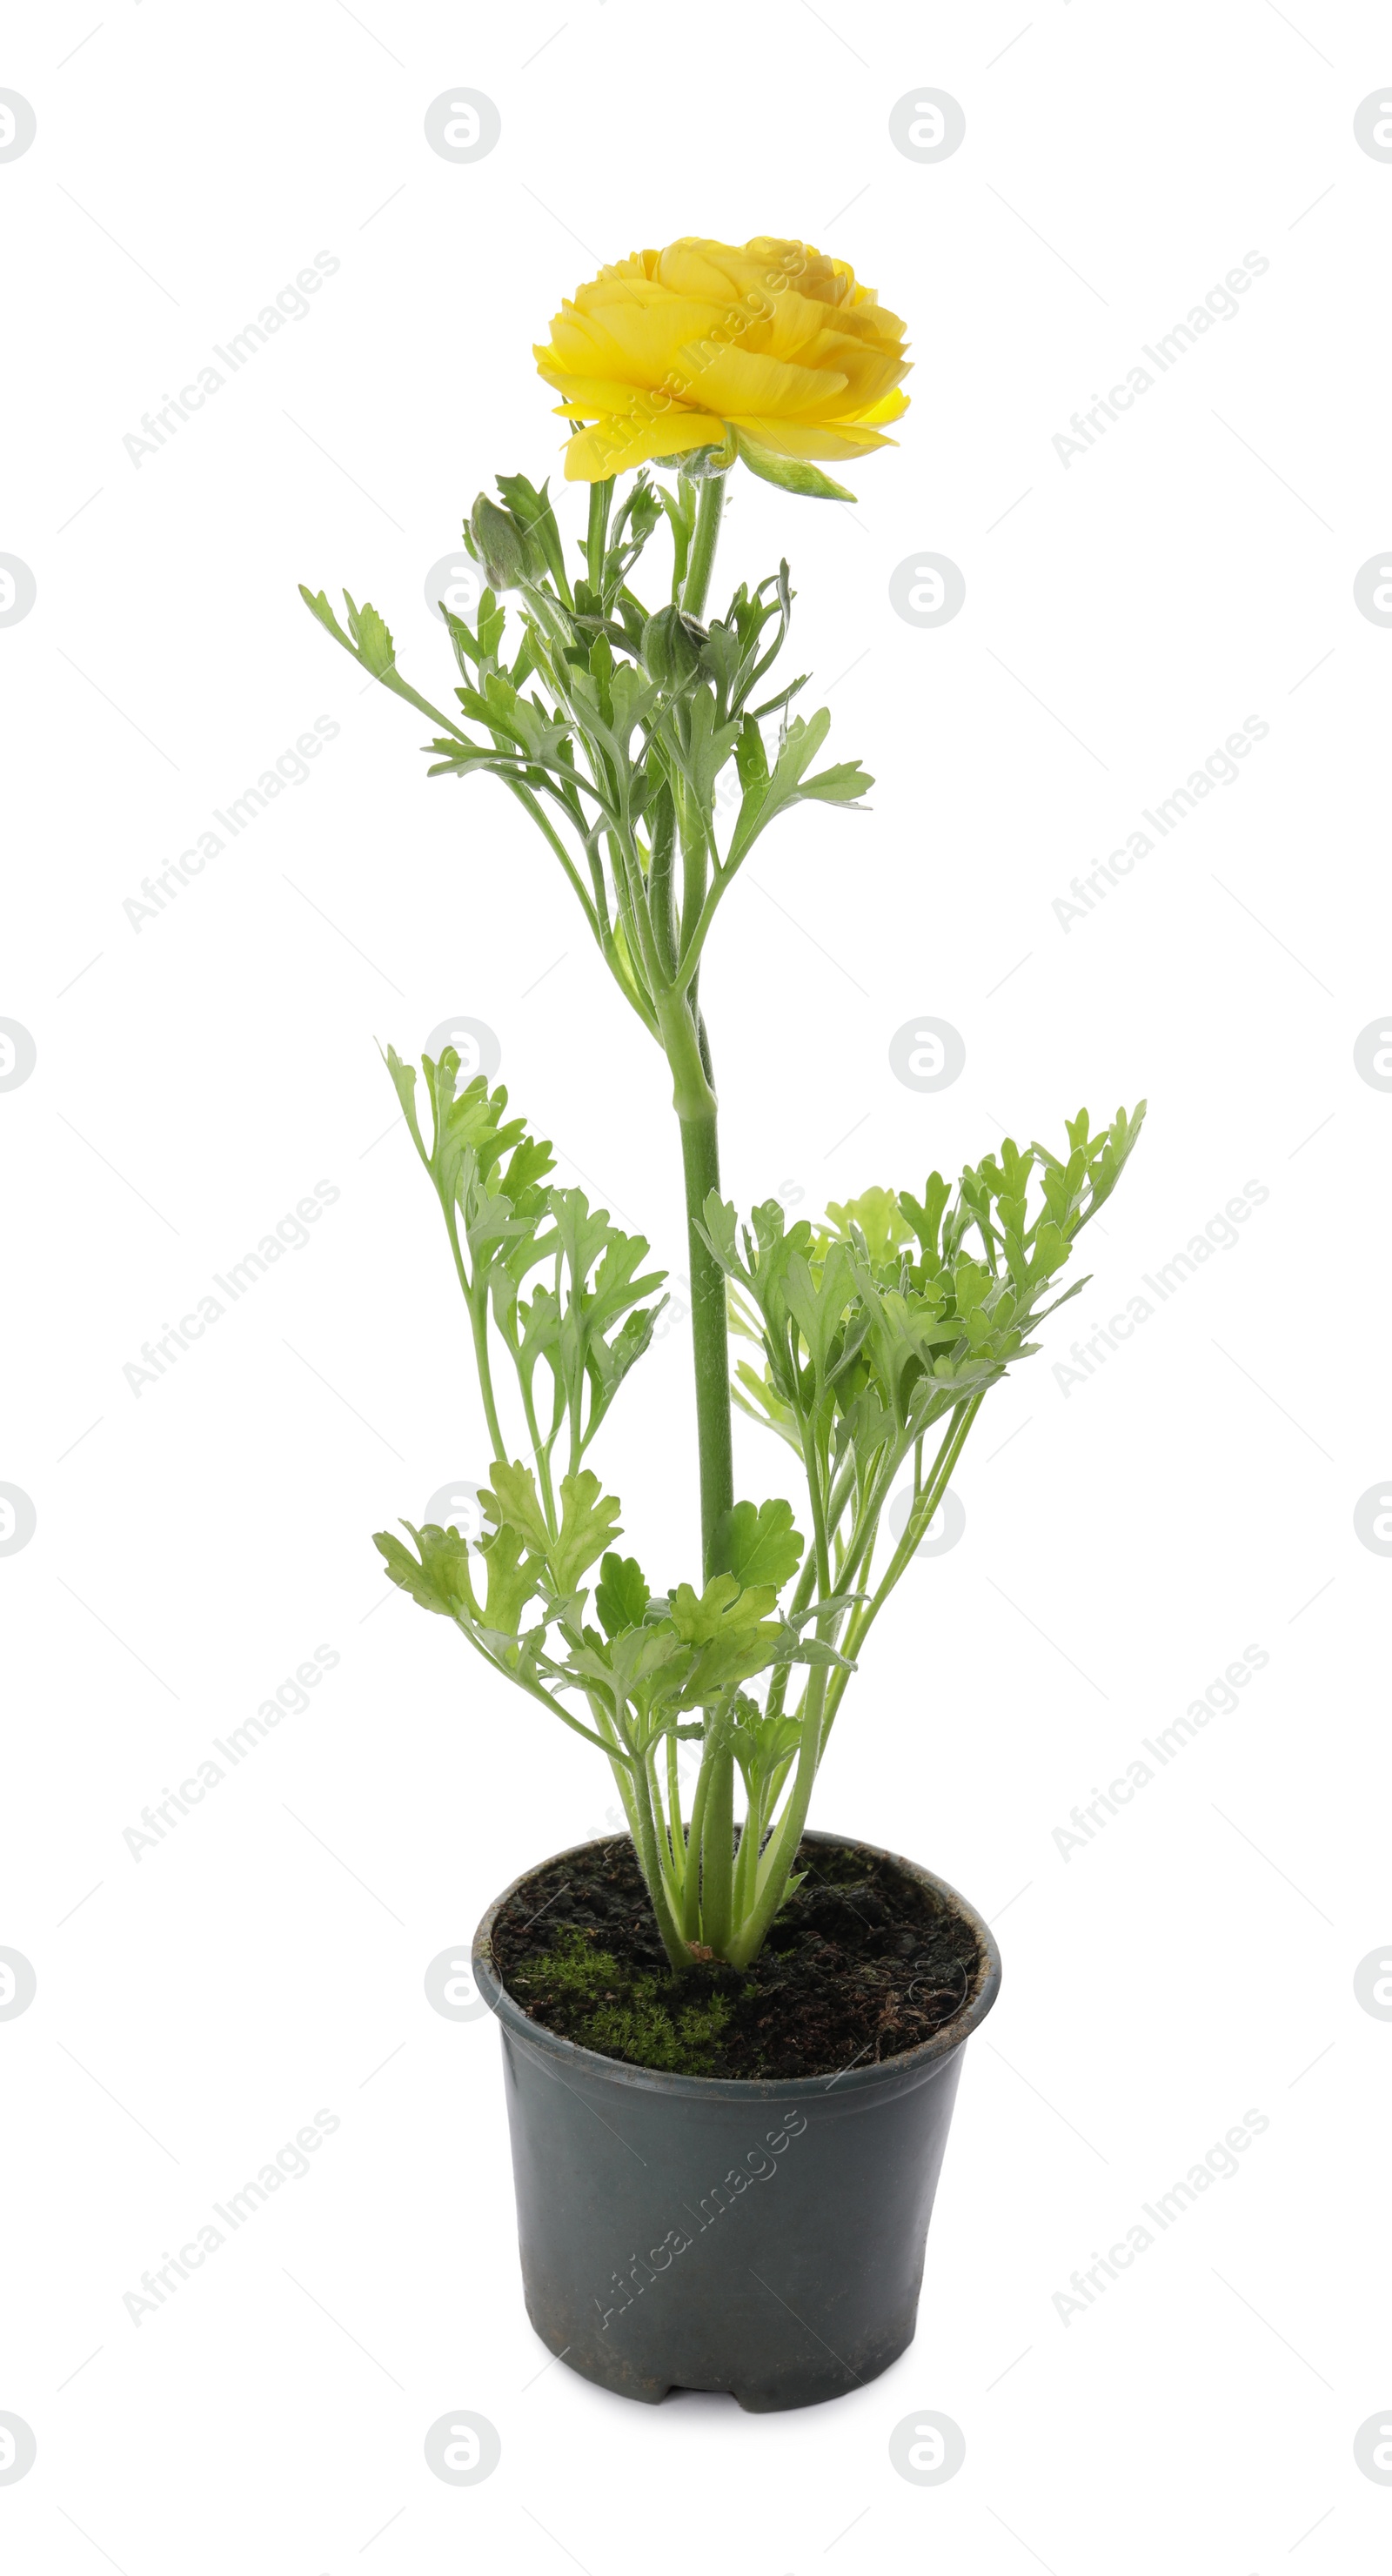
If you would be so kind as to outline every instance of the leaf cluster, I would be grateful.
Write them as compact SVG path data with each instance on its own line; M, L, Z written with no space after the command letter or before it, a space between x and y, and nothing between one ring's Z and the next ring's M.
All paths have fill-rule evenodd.
M648 1241L612 1224L607 1210L592 1208L584 1190L547 1185L554 1162L549 1143L532 1138L521 1118L506 1119L508 1092L477 1075L456 1093L460 1059L453 1047L421 1064L429 1137L417 1106L417 1072L389 1047L385 1057L414 1145L439 1198L478 1344L491 1329L512 1365L548 1493L550 1460L563 1431L569 1431L569 1467L575 1472L631 1368L649 1347L657 1317L667 1302L663 1271L645 1269Z
M430 776L493 775L532 813L569 878L596 942L630 1003L654 1035L665 1035L665 1006L684 997L694 1018L694 983L705 939L724 893L763 831L800 801L857 806L872 782L855 760L813 770L831 723L826 708L805 720L788 712L807 675L765 687L788 635L793 599L786 562L752 589L741 583L721 616L704 626L678 607L693 536L696 486L682 477L674 494L639 474L616 506L613 483L593 487L583 571L572 578L547 488L518 475L497 477L501 503L480 495L464 537L488 577L472 624L439 603L458 671L453 715L434 707L399 675L392 635L375 609L346 598L346 631L323 593L301 592L312 613L367 673L434 719ZM651 611L630 579L664 519L673 537L671 603ZM674 844L683 855L680 902L671 865ZM728 801L733 814L723 848L717 823ZM516 629L499 595L505 586L516 599ZM732 770L733 801L722 789Z
M828 1210L824 1223L788 1222L777 1200L756 1207L747 1226L713 1193L706 1202L703 1233L729 1284L732 1325L761 1348L762 1368L741 1361L731 1392L743 1409L785 1439L803 1463L822 1558L815 1575L823 1596L867 1581L880 1519L905 1458L915 1459L911 1523L875 1608L921 1536L980 1402L1016 1362L1035 1353L1038 1326L1088 1282L1058 1286L1078 1234L1110 1195L1141 1131L1144 1103L1094 1134L1086 1111L1068 1124L1066 1153L1010 1140L951 1184L933 1171L919 1196L877 1187ZM857 1647L874 1610L860 1609L852 1617L845 1641ZM937 1464L925 1474L924 1445L929 1433L942 1434ZM769 1714L782 1705L775 1685Z
M486 1531L474 1558L458 1530L406 1524L415 1552L389 1532L375 1537L389 1574L421 1607L452 1619L490 1661L539 1697L578 1692L587 1700L604 1748L641 1765L666 1734L701 1736L704 1722L680 1723L695 1712L723 1705L750 1757L754 1741L734 1703L741 1686L776 1663L842 1663L835 1651L803 1633L813 1614L810 1610L779 1611L779 1595L804 1548L786 1501L735 1505L722 1530L723 1568L698 1591L686 1582L654 1595L638 1561L617 1552L619 1502L589 1469L562 1478L554 1527L531 1468L498 1460L482 1496Z

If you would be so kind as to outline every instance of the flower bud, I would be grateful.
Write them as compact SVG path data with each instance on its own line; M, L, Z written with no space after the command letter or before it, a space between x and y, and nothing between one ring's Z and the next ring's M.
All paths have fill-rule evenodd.
M474 505L468 525L491 587L498 593L518 588L523 582L537 579L537 569L523 529L512 513L480 493Z
M730 470L737 452L732 438L728 434L724 442L655 457L652 461L657 468L680 474L690 481L701 482L722 476Z
M677 690L687 685L699 671L705 630L675 606L669 605L651 615L645 625L641 641L641 658L649 676L661 686Z

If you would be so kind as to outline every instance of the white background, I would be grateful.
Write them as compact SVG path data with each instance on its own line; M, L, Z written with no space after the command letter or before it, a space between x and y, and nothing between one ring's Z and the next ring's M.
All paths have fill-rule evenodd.
M1033 2L658 12L617 0L491 10L252 0L234 13L64 0L9 12L0 80L34 104L37 140L0 171L8 292L3 549L32 567L37 604L0 635L9 863L2 1012L34 1035L36 1071L4 1095L8 1387L0 1475L33 1499L36 1535L0 1563L8 1627L2 1940L34 1963L36 2000L0 2030L7 2131L0 2405L33 2426L37 2463L0 2501L19 2572L590 2570L869 2571L900 2553L977 2576L1364 2572L1386 2567L1392 2494L1354 2464L1355 2431L1389 2405L1378 2119L1392 2029L1354 1999L1354 1969L1388 1937L1385 1560L1354 1534L1354 1506L1386 1471L1387 1097L1354 1070L1354 1039L1387 1005L1386 701L1392 636L1354 606L1354 575L1387 541L1387 167L1356 145L1354 111L1392 68L1381 7ZM829 2408L759 2419L716 2397L627 2406L546 2361L522 2310L496 2035L431 2011L422 1975L520 1868L605 1824L609 1775L384 1587L368 1534L487 1464L443 1235L377 1056L464 1012L495 1029L513 1096L599 1196L682 1270L679 1165L660 1061L609 985L558 872L498 787L425 781L419 719L363 679L302 610L298 580L373 599L427 696L454 680L423 584L493 470L559 473L559 431L529 355L561 297L603 260L684 232L798 235L847 257L909 323L916 363L901 444L854 472L855 509L794 501L736 475L715 591L793 558L796 661L834 686L832 752L876 773L872 815L809 811L768 837L720 922L706 979L731 1195L844 1196L1149 1096L1144 1142L1089 1246L1097 1281L984 1416L959 1478L966 1535L904 1582L836 1735L813 1820L911 1851L998 1920L1006 1984L968 2059L931 2241L917 2343L886 2377ZM601 1458L650 1572L688 1572L696 1546L688 1351L672 1332L624 1394ZM322 2106L341 2123L298 2180L137 2326L122 2298ZM341 1193L298 1249L138 1395L122 1371L320 1179ZM123 1834L321 1643L340 1659L309 1701L139 1860ZM1051 907L1251 714L1270 730L1240 771L1066 932ZM1252 2107L1268 2130L1141 2260L1065 2324L1053 2297ZM1065 1860L1054 1830L1253 1644L1267 1667L1125 1810ZM1052 440L1252 250L1269 269L1126 416L1065 467ZM1247 1224L1079 1386L1050 1369L1251 1180L1270 1194ZM338 271L200 412L136 463L122 441L323 250ZM313 767L150 920L122 908L322 714L340 727ZM499 2428L501 2467L459 2491L425 2467L426 2427L464 2406ZM453 82L497 101L501 142L465 167L427 148L424 110ZM967 1070L935 1096L895 1081L889 1038L925 1012L961 1029ZM889 576L925 548L963 568L966 607L930 632L895 616ZM967 140L938 166L895 149L889 112L917 83L961 100ZM937 2489L896 2475L888 2435L924 2407L961 2424L966 2466ZM740 1426L740 1490L780 1490L780 1459Z

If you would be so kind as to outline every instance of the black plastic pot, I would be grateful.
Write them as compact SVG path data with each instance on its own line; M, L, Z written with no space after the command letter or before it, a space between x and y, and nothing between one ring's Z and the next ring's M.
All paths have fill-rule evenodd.
M728 2391L750 2412L810 2405L846 2393L887 2369L913 2340L926 2240L966 2039L990 2010L1000 1983L1000 1955L985 1922L951 1887L911 1862L860 1843L852 1847L896 1863L972 1926L984 1959L974 1988L951 2023L912 2051L826 2077L765 2081L680 2076L632 2066L576 2045L532 2022L504 1988L492 1961L491 1929L512 1887L487 1912L473 1941L474 1978L501 2025L526 2306L539 2337L568 2366L619 2395L657 2403L674 2388ZM812 1833L805 1840L847 1848L846 1839Z

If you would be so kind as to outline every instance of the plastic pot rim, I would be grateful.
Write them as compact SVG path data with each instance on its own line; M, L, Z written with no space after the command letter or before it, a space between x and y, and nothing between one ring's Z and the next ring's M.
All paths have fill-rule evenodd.
M986 2017L996 1998L1001 1978L1000 1952L988 1925L975 1908L950 1884L912 1859L854 1836L808 1830L803 1842L855 1849L891 1863L928 1888L972 1927L981 1951L981 1964L974 1987L950 2022L911 2049L872 2064L852 2064L832 2075L774 2078L687 2075L633 2065L582 2046L534 2022L508 1992L492 1959L491 1939L497 1916L517 1890L540 1873L621 1838L609 1835L592 1838L528 1866L489 1905L474 1935L471 1964L478 1991L511 2039L522 2045L552 2074L564 2081L569 2071L591 2083L604 2080L623 2090L710 2103L808 2099L838 2093L848 2108L870 2108L870 2101L932 2079Z

